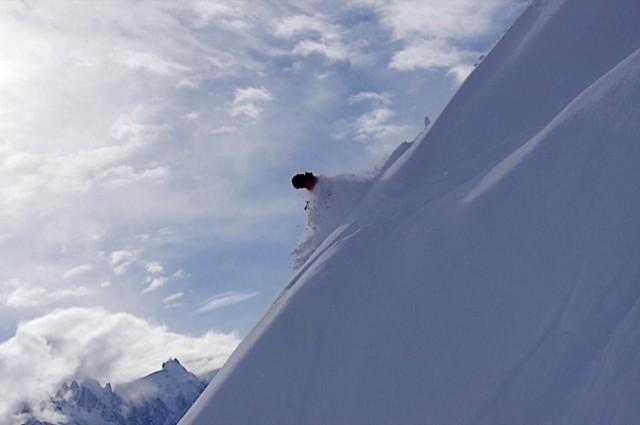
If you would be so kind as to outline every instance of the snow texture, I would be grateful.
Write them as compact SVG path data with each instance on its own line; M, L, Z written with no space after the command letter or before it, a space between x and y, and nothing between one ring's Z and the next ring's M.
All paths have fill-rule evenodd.
M640 111L640 3L633 1L575 1L534 1L466 81L442 113L415 143L400 150L365 192L356 190L347 214L328 212L329 222L304 255L306 261L263 318L181 421L180 425L240 424L531 424L640 423Z

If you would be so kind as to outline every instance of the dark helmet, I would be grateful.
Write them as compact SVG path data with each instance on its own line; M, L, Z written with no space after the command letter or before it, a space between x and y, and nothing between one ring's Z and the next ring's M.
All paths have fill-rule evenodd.
M304 174L296 174L292 179L292 184L294 188L299 189L305 189L312 190L317 182L317 178L313 174L309 172L305 172Z

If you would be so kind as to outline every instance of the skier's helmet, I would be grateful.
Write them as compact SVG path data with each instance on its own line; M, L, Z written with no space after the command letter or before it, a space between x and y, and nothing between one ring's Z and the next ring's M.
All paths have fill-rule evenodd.
M304 174L296 174L292 179L292 184L294 188L299 189L305 189L312 190L316 183L317 179L313 174L309 172L305 172Z

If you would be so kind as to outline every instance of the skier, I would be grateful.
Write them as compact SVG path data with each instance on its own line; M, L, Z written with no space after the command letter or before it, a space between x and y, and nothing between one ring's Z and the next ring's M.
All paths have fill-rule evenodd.
M292 184L294 188L299 189L306 189L312 192L318 180L319 179L310 172L306 172L303 174L296 174L292 179Z

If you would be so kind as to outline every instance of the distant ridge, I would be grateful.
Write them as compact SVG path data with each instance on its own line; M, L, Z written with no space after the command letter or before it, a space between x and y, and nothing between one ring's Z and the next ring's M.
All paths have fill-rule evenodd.
M162 364L162 369L128 384L118 386L114 391L109 383L102 387L96 380L86 379L80 383L73 381L69 384L63 384L51 401L55 406L55 411L65 418L62 423L77 425L175 425L182 416L206 387L208 381L199 378L186 370L177 359L171 359ZM27 420L26 425L54 425L48 422L39 421L33 417Z

